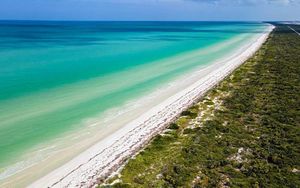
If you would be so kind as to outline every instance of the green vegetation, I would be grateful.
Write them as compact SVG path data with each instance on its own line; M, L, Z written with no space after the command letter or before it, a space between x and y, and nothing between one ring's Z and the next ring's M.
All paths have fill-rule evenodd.
M249 60L215 88L206 95L198 104L183 112L178 120L169 126L168 130L161 135L156 136L151 143L133 159L129 161L119 176L108 180L106 187L217 187L300 187L300 181L300 59L300 37L284 25L278 25L262 48ZM292 27L299 30L299 26Z

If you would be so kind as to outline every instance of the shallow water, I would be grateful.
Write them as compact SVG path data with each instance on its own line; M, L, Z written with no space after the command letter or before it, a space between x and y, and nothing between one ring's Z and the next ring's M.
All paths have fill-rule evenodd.
M0 28L0 168L0 172L5 170L9 166L19 161L28 151L32 151L39 144L45 144L70 131L84 128L88 119L98 116L113 108L123 105L130 101L145 95L185 74L200 66L206 67L216 60L237 49L252 36L263 31L267 25L262 23L222 22L46 22L0 21Z

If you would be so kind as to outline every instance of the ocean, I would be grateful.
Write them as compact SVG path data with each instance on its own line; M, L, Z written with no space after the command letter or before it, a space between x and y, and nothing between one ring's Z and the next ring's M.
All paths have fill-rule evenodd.
M115 114L107 113L113 109L124 108L128 102L138 99L168 84L200 67L205 68L217 60L238 49L255 35L265 31L267 24L263 23L245 22L90 22L22 21L0 21L0 181L44 159L48 152L41 150L48 145L53 152L56 146L70 133L78 132L90 126L103 126L95 120L106 118L107 114L116 118Z

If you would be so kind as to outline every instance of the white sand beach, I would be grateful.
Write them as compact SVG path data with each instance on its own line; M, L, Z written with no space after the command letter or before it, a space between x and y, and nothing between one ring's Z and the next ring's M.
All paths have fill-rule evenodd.
M255 53L261 46L267 38L269 34L275 27L270 26L267 32L259 35L252 43L246 45L234 54L227 58L219 61L204 69L196 71L184 79L191 80L195 82L191 85L165 100L158 105L145 112L140 116L100 141L65 164L43 177L32 183L29 187L37 188L44 187L94 187L100 179L104 179L116 172L124 163L129 158L136 154L142 148L156 135L163 131L169 123L173 121L181 112L193 104L210 89L216 85ZM178 83L178 87L182 85L186 81L182 80Z

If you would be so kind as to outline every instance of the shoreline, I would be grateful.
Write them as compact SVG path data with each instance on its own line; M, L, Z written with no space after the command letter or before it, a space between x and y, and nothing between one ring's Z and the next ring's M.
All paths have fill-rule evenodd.
M38 146L24 156L25 159L11 166L0 174L0 185L5 187L14 186L22 187L30 185L33 182L45 176L51 172L67 163L85 151L89 148L113 134L130 122L137 118L175 94L190 86L232 58L241 53L261 35L261 33L251 35L247 34L243 34L221 43L217 45L213 45L203 49L199 49L185 53L179 54L170 58L159 60L162 61L179 61L186 58L205 56L208 53L219 52L228 46L234 45L235 47L222 56L212 61L208 61L206 65L201 64L189 71L180 75L172 81L163 84L147 94L139 97L136 99L129 100L125 103L117 107L109 109L103 113L90 118L85 119L82 122L83 127L79 130L74 130L61 135L57 139ZM264 30L268 27L266 24ZM132 74L136 72L134 70Z
M158 60L164 62L181 61L186 58L205 56L208 53L219 52L228 46L235 45L234 49L229 50L227 54L206 63L206 65L201 64L191 70L180 75L174 80L161 85L155 88L150 92L135 99L131 99L117 107L108 110L101 114L83 120L81 125L85 126L79 129L75 129L60 135L55 139L46 143L42 143L28 152L23 156L23 160L10 166L0 173L0 185L5 187L14 186L22 187L27 186L33 182L45 176L56 169L62 166L94 145L117 131L149 110L158 105L170 97L188 87L212 71L216 69L232 57L240 53L250 45L261 34L255 34L250 36L247 34L243 34L216 45L212 45L203 49L199 49L185 53L179 54L166 59ZM135 74L134 70L131 74Z
M75 186L89 187L97 184L99 178L105 178L112 174L112 172L117 171L126 160L137 153L142 148L156 135L172 122L182 111L191 105L204 94L227 76L256 52L267 38L273 27L270 26L267 33L264 33L256 38L255 42L251 43L245 51L236 55L220 67L202 78L192 85L164 101L157 106L151 109L135 120L127 124L122 128L79 155L69 162L42 178L30 185L30 187L77 187Z

